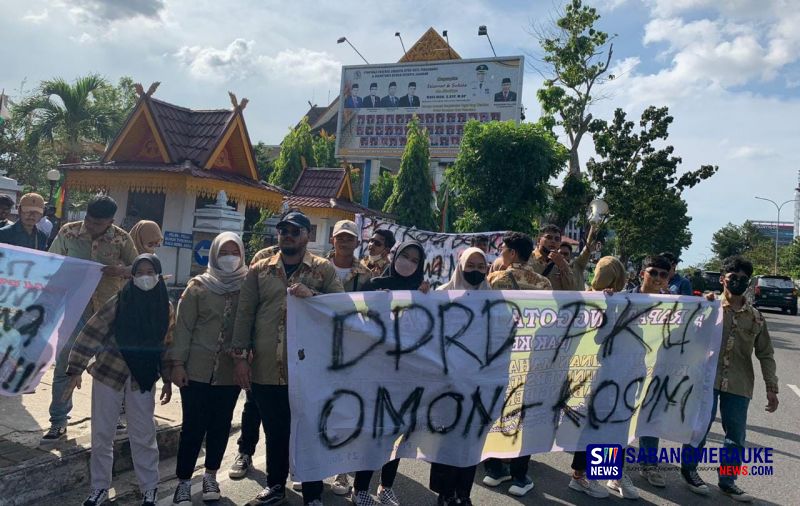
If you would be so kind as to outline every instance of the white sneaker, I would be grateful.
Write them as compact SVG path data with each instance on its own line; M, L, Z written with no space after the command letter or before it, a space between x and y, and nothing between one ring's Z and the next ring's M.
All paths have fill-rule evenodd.
M585 474L579 478L572 477L569 484L569 488L576 491L582 492L594 498L603 498L608 497L609 493L607 489L601 485L597 480L588 480L585 475Z
M302 482L300 481L293 481L292 479L291 483L291 487L293 491L297 492L301 492L302 490Z
M620 480L609 480L607 483L607 487L619 493L623 499L628 499L635 500L640 498L639 492L633 483L629 475L623 471L622 476Z
M332 492L336 495L344 496L350 493L351 488L348 475L346 473L335 475L334 481L331 487Z
M525 476L524 480L513 480L512 484L508 492L512 495L522 497L534 488L534 482L529 476Z
M666 478L664 472L659 469L657 465L645 465L640 470L640 475L648 481L652 486L662 488L666 487Z

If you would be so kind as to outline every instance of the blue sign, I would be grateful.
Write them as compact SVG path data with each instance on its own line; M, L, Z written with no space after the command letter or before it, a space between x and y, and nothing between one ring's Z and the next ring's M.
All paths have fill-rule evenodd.
M209 260L208 255L211 244L211 240L203 240L195 244L193 249L194 259L196 263L202 266L207 266Z
M586 477L590 480L597 480L604 479L618 480L622 478L623 457L623 453L621 445L601 444L589 444L586 451L587 467Z
M189 249L193 249L192 234L180 233L178 232L164 231L163 246L180 248Z

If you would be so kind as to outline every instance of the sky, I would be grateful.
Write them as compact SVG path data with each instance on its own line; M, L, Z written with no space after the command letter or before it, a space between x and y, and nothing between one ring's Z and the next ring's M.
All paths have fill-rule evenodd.
M400 31L407 49L430 27L448 31L451 45L464 59L492 56L487 38L477 36L477 26L486 25L497 55L525 55L527 66L521 98L531 121L541 113L534 94L542 82L535 28L548 25L563 1L454 0L357 2L350 0L285 2L262 0L5 0L0 18L0 84L13 99L34 89L41 80L60 76L69 80L95 71L112 81L128 75L145 86L160 80L155 97L186 107L204 109L231 107L226 91L250 99L245 115L252 141L276 145L312 104L325 105L338 91L341 66L363 63L349 46L335 41L345 35L371 63L397 62L403 52L395 32ZM711 234L729 222L777 219L774 205L753 198L759 196L782 202L793 199L800 168L800 96L800 0L595 0L590 3L602 16L596 27L615 35L612 65L615 78L601 90L604 97L591 110L594 117L608 119L619 106L634 120L647 105L668 106L674 119L668 141L683 160L680 171L693 170L706 163L721 167L713 178L684 193L691 217L692 245L682 256L685 265L697 264L711 257ZM590 141L581 145L581 163L594 155ZM780 219L791 221L795 212L791 203L784 206Z

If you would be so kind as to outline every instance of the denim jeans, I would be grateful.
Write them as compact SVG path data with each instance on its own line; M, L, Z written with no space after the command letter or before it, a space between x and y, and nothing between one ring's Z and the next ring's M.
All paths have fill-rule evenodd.
M66 374L68 364L69 354L76 339L92 315L91 311L87 308L81 316L75 329L59 353L56 358L52 387L52 396L49 408L51 426L66 427L73 405L71 396L66 400L63 399L64 393L68 384L68 377ZM89 305L91 308L91 301Z
M739 456L745 445L747 414L750 398L720 391L715 389L712 411L707 431L697 450L702 450L705 445L707 436L716 415L717 407L719 405L724 437L724 447L727 451L727 458L720 458L720 464L724 466L740 466ZM733 485L737 475L727 476L718 475L719 484L725 486ZM693 471L697 469L698 463L693 460L681 464L683 471ZM694 449L689 445L683 445L684 452Z

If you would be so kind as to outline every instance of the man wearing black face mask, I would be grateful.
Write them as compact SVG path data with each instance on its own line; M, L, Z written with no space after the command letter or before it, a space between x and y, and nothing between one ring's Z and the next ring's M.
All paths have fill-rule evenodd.
M754 352L759 361L765 384L768 403L764 410L771 413L778 409L778 382L773 348L765 320L759 311L749 304L743 296L753 271L752 263L738 255L724 259L720 281L724 288L721 298L723 317L723 326L721 347L714 387L714 399L709 425L709 431L719 405L723 429L726 452L721 455L721 466L739 466L741 453L745 447L745 432L747 424L747 412L754 388L754 374L751 357ZM708 488L697 472L697 463L683 461L681 472L682 476L692 491L699 494L708 494ZM738 502L749 502L754 499L735 485L736 476L719 475L719 487L722 492ZM705 437L697 449L684 444L684 451L701 450L705 444ZM713 301L713 293L709 296Z

